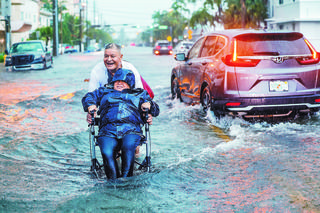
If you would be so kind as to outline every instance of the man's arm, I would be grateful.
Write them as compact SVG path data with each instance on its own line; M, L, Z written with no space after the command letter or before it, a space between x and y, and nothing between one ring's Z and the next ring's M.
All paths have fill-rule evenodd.
M107 81L108 83L108 76L105 74L107 69L106 68L103 62L99 62L92 70L90 75L90 79L89 84L88 91L91 92L100 87L104 86L104 83L105 85Z
M154 94L151 88L147 83L142 77L134 66L128 62L124 61L122 63L123 68L131 70L134 73L135 77L135 88L140 88L146 90L148 90L147 91L153 100Z
M135 77L135 88L139 88L144 89L141 79L141 76L135 67L130 63L126 61L122 61L122 68L131 70L134 73Z

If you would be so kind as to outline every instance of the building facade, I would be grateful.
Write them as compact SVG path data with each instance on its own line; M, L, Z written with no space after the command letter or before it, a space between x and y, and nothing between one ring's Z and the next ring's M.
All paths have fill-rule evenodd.
M10 32L9 38L6 38L5 22L0 20L0 52L3 52L6 48L6 40L10 40L9 42L9 46L13 43L23 41L25 41L30 37L28 36L38 28L50 26L52 22L52 13L43 8L43 3L39 0L0 0L0 18L10 17ZM66 13L67 12L73 15L75 12L79 10L79 0L71 0L64 2L67 9ZM62 0L58 0L58 2L62 2Z
M266 21L267 21L268 29L275 30L284 30L291 31L300 32L304 34L308 40L310 40L317 50L320 51L320 0L270 0L268 5L269 17Z

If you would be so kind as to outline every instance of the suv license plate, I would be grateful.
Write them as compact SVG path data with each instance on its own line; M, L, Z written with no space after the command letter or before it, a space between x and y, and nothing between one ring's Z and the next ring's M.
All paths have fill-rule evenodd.
M277 92L288 91L288 81L282 81L278 80L276 81L270 81L269 83L269 87L271 92Z

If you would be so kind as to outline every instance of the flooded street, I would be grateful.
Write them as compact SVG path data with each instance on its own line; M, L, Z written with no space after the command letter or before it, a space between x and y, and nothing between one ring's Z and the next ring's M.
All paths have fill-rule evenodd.
M124 49L124 59L134 64L155 93L155 101L160 105L160 114L154 121L150 128L152 144L152 173L140 173L133 177L114 183L93 178L90 172L90 159L89 132L80 100L87 92L90 71L96 63L102 60L102 52L86 54L63 55L54 59L54 68L43 71L5 72L2 64L0 68L0 185L0 212L320 212L320 113L307 119L275 124L263 123L249 123L240 119L224 118L217 120L211 112L204 114L199 106L189 106L170 98L170 78L171 68L175 62L172 56L153 56L151 48L130 47ZM143 147L138 159L143 160L145 152ZM101 155L98 147L97 154Z

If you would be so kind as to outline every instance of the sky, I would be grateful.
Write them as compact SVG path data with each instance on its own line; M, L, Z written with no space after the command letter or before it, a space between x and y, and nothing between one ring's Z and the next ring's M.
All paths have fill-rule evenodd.
M175 0L110 0L81 0L81 2L88 2L88 19L93 24L111 25L112 29L117 33L113 33L112 38L119 38L120 34L124 34L129 38L135 38L141 32L152 26L153 22L152 15L157 11L170 10L172 5ZM196 5L189 5L188 6L191 11L196 9ZM138 28L133 28L129 26L140 26ZM127 24L128 26L123 26L123 24ZM202 0L199 0L199 5ZM94 20L94 13L96 18Z
M173 0L111 0L95 0L96 15L98 16L99 22L104 21L105 24L115 25L124 24L144 26L151 26L153 21L152 16L155 11L170 10ZM89 0L91 2L95 1Z

